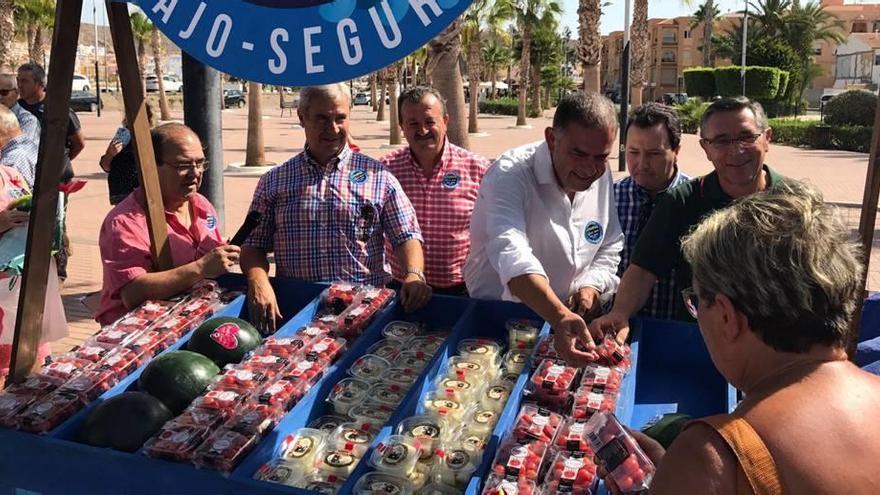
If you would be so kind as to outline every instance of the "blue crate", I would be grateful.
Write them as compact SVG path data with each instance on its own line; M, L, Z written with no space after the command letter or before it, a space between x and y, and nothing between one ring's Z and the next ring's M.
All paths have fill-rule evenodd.
M632 428L640 428L653 418L664 413L677 412L699 417L731 412L736 404L736 392L716 369L712 362L697 325L683 322L639 319L632 322L634 354L637 360L633 365L634 390L631 416L622 418L623 422Z
M139 454L132 454L88 446L75 441L81 424L90 411L101 402L126 391L135 389L145 364L84 409L44 436L0 429L0 481L0 494L15 493L20 488L48 494L72 494L119 493L119 486L132 493L184 493L196 488L216 490L222 493L233 493L242 489L216 472L195 469L191 466L147 458ZM273 280L281 310L295 316L302 307L317 308L316 298L326 285ZM213 316L236 316L248 318L243 294L221 309ZM226 288L236 288L247 286L242 275L228 275L217 280ZM181 348L193 334L191 330L164 353ZM249 493L278 493L264 487L249 487Z

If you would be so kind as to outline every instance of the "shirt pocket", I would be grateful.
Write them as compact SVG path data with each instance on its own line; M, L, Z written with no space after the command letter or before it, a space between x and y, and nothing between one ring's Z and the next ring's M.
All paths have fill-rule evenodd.
M344 238L351 246L357 246L362 249L373 240L376 234L381 231L380 213L377 207L368 201L357 201L336 205L332 214L332 228L335 233Z

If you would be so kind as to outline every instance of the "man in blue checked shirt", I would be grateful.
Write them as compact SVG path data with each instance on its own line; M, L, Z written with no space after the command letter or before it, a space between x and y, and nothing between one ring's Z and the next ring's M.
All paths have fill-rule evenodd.
M301 91L298 115L307 137L304 151L264 175L257 186L250 210L262 213L260 225L249 236L242 249L241 265L249 284L248 302L252 322L264 332L274 332L277 321L281 316L273 289L269 283L267 253L274 252L277 276L312 281L340 280L383 286L390 281L390 268L384 256L384 246L387 238L405 275L400 293L403 308L409 312L426 304L432 295L425 280L422 237L413 207L395 177L379 162L351 149L348 143L349 132L350 92L344 83L306 88Z
M677 113L673 108L655 103L649 103L635 108L629 120L626 135L626 162L629 175L613 185L620 223L625 236L625 242L617 275L622 277L628 266L639 235L650 217L659 194L690 179L678 169L677 159L681 141L681 130ZM639 315L670 320L673 316L675 301L681 289L675 285L675 276L674 272L658 279L645 306L639 311Z

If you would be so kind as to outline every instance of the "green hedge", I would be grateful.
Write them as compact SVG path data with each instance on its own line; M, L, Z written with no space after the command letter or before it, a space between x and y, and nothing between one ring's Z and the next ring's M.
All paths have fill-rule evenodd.
M709 99L716 95L715 77L713 68L699 67L684 70L683 74L686 90L689 96L695 96Z
M790 79L790 73L784 70L780 70L780 79L778 91L776 97L778 100L784 97L786 93Z
M746 96L755 99L775 99L779 94L781 75L780 69L772 67L748 66L746 70ZM727 66L714 69L715 84L718 94L722 96L736 96L742 94L741 66Z
M770 119L770 125L773 130L773 136L772 141L776 143L794 146L813 146L815 128L820 124L816 120L802 120L781 118L779 119ZM832 149L861 152L868 153L870 149L873 128L866 126L831 126L831 141Z
M501 98L494 100L484 100L479 102L479 113L502 115L509 115L516 116L518 111L518 103L517 99L511 98Z
M877 96L871 92L864 90L848 90L832 98L824 105L825 122L833 126L873 126L877 101Z

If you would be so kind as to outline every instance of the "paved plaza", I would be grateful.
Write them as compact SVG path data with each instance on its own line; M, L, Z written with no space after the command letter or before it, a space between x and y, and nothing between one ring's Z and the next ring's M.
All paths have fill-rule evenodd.
M102 270L97 241L102 220L110 209L105 175L98 163L122 118L122 111L106 110L99 119L94 113L79 113L86 139L86 148L73 163L78 177L89 181L85 188L70 199L68 225L73 251L63 292L70 328L70 337L55 344L56 351L71 347L96 331L97 325L80 302L82 296L100 290ZM840 205L842 214L853 228L857 227L868 159L868 154L840 151L824 151L772 145L767 162L786 176L808 181L823 190L826 200ZM531 128L512 128L516 117L480 115L481 136L471 136L471 150L490 158L496 157L508 148L541 139L550 118L530 119ZM295 116L280 117L276 106L265 103L264 131L267 160L281 163L302 150L304 136ZM392 151L388 145L389 122L375 122L375 115L367 106L354 107L351 129L354 140L366 154L377 157ZM259 177L255 174L248 175L227 173L224 180L225 196L226 234L231 236L243 220ZM222 112L224 157L226 164L244 161L246 145L247 123L247 109L230 109ZM701 149L696 135L685 135L679 159L681 169L692 176L710 172L711 166ZM868 280L869 289L880 290L880 258L874 258ZM612 160L612 170L618 169L616 152ZM173 116L182 120L182 113L178 110ZM615 180L626 173L614 172Z

